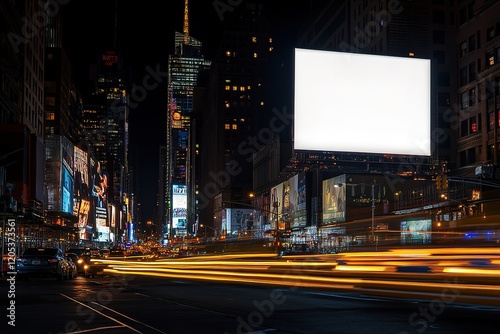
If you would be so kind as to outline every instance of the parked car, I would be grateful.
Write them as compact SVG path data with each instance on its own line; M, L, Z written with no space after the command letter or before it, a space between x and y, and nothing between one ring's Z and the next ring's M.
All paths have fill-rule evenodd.
M85 263L84 258L78 255L79 254L67 252L65 255L69 260L70 258L72 262L76 265L77 273L83 275L85 271L85 267L84 269Z
M69 266L69 268L66 279L75 279L78 273L78 271L76 263L74 262L73 261L71 257L66 256L66 261L67 259Z
M37 248L28 248L17 258L16 269L18 278L29 278L33 276L45 276L54 277L60 280L67 279L70 275L70 265L64 255L64 252L59 248L53 248L39 247Z

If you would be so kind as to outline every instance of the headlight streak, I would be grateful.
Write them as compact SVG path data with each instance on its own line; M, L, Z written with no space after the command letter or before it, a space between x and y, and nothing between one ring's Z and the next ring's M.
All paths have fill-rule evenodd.
M455 273L468 274L489 275L495 275L500 278L500 269L488 269L468 268L453 267L449 267L444 269L443 268L443 272L448 273Z
M500 273L500 248L490 248L432 249L398 249L385 252L326 254L275 257L268 254L230 254L172 259L149 262L100 260L108 265L107 273L129 274L220 282L260 284L276 286L350 290L362 293L396 296L402 297L421 296L428 298L435 298L443 288L443 282L452 279L456 281L449 286L460 290L459 301L500 306L500 286L497 278Z

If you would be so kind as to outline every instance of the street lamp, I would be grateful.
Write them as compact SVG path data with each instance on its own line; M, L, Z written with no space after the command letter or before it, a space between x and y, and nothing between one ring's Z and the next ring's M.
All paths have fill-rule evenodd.
M448 202L448 207L450 207L450 202L454 202L458 204L462 207L466 209L465 214L468 215L469 213L470 206L460 201L450 198L444 194L441 194L440 198Z
M200 227L204 228L205 235L205 239L207 238L206 229L207 228L209 228L213 230L214 232L214 236L217 237L217 230L215 228L202 224L200 224Z

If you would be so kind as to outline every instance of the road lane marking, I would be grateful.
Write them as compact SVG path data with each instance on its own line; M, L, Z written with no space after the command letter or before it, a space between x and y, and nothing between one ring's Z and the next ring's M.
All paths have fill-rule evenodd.
M167 333L160 330L130 317L126 315L115 310L105 306L97 302L92 302L92 303L97 305L121 316L125 318L140 324L156 331L163 334L167 334Z
M77 300L66 295L61 293L62 296L76 303L88 308L105 317L137 333L143 334L145 334L140 331L118 320L103 313L98 310L83 303Z
M116 325L118 326L106 326L89 329L76 331L70 332L67 333L69 334L76 334L92 332L103 330L111 329L124 328L124 326L120 326Z

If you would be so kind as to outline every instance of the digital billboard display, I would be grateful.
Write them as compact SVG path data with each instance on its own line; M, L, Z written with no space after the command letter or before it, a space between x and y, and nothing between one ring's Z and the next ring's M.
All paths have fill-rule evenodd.
M73 212L78 218L78 224L80 239L89 239L86 233L86 229L88 221L88 215L90 211L90 198L89 175L90 170L89 165L88 154L80 148L75 146L74 149L74 195Z
M172 227L176 229L187 229L186 223L187 215L187 185L173 185L172 200Z
M388 154L424 156L431 156L431 127L430 60L407 57L395 57L302 49L296 48L295 53L294 113L294 150Z
M323 196L322 203L323 218L322 220L323 224L339 222L345 222L346 216L346 175L345 174L322 181L322 192Z
M275 230L276 228L277 221L279 222L282 217L281 212L282 214L283 202L283 183L281 183L271 189L270 197L271 203L271 209L269 213L269 219L267 220L271 222L271 229Z
M401 235L401 245L416 245L429 244L432 240L432 219L423 219L421 220L414 220L404 221L400 223Z
M61 211L70 214L74 214L73 207L73 178L67 168L63 166L62 171L62 179L61 202Z

